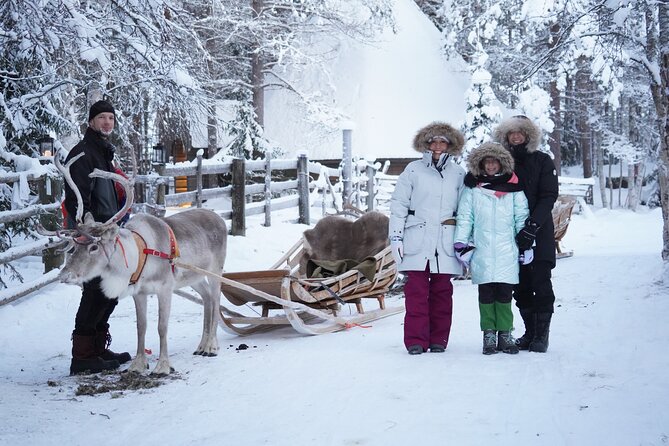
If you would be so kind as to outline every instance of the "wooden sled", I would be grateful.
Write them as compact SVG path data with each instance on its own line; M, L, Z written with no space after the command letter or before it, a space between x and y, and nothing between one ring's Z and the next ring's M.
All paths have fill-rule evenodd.
M573 256L573 250L565 250L562 245L562 240L566 233L570 222L573 209L576 203L576 199L570 196L566 196L560 195L555 203L552 211L552 215L554 226L554 234L556 253L556 258L558 259Z
M384 297L397 277L397 268L388 246L375 256L376 268L373 280L369 280L355 269L334 277L312 279L298 277L298 266L303 252L302 239L268 270L224 273L220 288L228 301L238 306L250 304L260 308L260 315L251 317L238 314L222 306L221 313L221 325L226 331L241 335L246 335L276 327L291 325L298 333L314 335L338 331L404 311L403 307L386 308ZM375 299L378 303L378 310L364 311L362 299ZM344 316L343 304L355 304L354 316ZM269 315L273 311L282 311L277 315Z
M397 278L397 268L389 247L375 255L376 269L373 281L369 280L355 269L334 277L313 279L298 277L299 262L304 253L301 240L268 270L225 273L220 276L193 266L176 261L175 266L198 272L221 283L221 290L228 301L239 306L250 304L262 310L258 316L246 316L220 305L221 328L230 333L240 335L248 335L290 325L299 333L313 335L339 331L405 311L403 307L386 307L384 297ZM362 299L375 299L378 303L379 309L367 311L363 308ZM345 317L341 304L355 304L356 315ZM176 294L198 303L202 303L198 297L179 289ZM270 315L270 311L282 311L276 315Z

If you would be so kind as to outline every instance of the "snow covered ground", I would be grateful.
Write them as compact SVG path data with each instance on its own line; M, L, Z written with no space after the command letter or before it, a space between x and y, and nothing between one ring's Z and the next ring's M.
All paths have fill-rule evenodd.
M553 276L557 299L549 353L482 356L475 286L467 281L456 281L454 321L447 353L409 356L402 345L402 313L370 323L371 327L312 337L303 336L288 328L244 338L220 332L221 354L213 359L192 355L201 334L202 307L180 297L174 296L169 333L170 360L176 371L173 379L163 379L161 387L76 396L78 386L90 383L90 378L68 376L72 327L80 293L75 286L55 284L34 295L0 308L0 445L125 445L129 444L344 445L484 445L660 445L669 442L669 358L665 353L669 327L664 320L669 311L668 290L660 285L661 210L643 210L637 212L597 209L591 214L575 215L564 241L575 256L559 260ZM273 227L262 227L260 217L250 223L246 237L229 237L228 272L266 268L296 241L306 226L295 224L295 210L273 216ZM133 300L123 299L112 317L113 349L133 352L136 344ZM156 299L151 299L147 347L153 350L150 367L154 367L158 351ZM19 265L29 274L41 270L38 258ZM393 298L388 305L403 305L402 298ZM242 342L250 347L240 351Z

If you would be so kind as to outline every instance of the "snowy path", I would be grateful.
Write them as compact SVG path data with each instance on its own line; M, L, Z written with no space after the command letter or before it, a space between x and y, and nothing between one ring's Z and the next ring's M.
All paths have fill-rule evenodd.
M155 389L94 396L74 396L81 379L68 376L71 323L78 304L77 288L53 284L41 294L0 309L0 445L94 444L101 445L153 444L322 445L478 445L482 444L509 445L660 445L669 441L669 359L665 353L669 330L664 320L669 312L668 293L652 282L660 275L661 218L658 210L637 214L601 210L589 219L576 215L565 240L575 257L560 260L553 276L558 299L549 353L482 356L475 287L467 282L456 282L454 325L447 353L407 356L402 345L402 315L373 322L373 327L314 337L301 336L288 328L243 339L219 332L222 352L216 359L191 356L201 332L201 307L175 296L169 334L171 360L181 377ZM247 238L231 237L228 270L260 269L292 244L304 227L278 223L273 228L253 227ZM134 307L131 298L121 301L112 321L114 348L135 351ZM150 320L146 344L153 349L152 367L158 350L155 318ZM241 342L250 345L248 350L236 351ZM156 315L154 299L148 313Z

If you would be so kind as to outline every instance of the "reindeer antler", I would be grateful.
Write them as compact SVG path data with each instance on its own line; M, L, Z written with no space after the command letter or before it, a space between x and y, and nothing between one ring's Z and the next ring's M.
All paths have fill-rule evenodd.
M88 176L92 178L94 177L110 179L119 183L123 186L126 194L126 198L124 206L112 217L104 224L114 223L118 222L132 206L134 199L134 188L131 180L121 175L116 173L103 171L97 168Z
M60 161L60 157L57 151L54 158L54 163L56 167L61 173L76 196L77 201L76 220L77 224L81 224L82 220L84 208L82 196L77 186L72 179L70 172L70 168L75 161L84 156L83 152L73 158L63 166Z

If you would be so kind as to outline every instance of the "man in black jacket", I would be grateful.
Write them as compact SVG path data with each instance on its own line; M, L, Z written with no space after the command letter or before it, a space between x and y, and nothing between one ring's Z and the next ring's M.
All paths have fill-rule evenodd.
M87 176L96 168L109 172L115 172L113 162L115 149L108 139L115 127L115 110L109 102L103 100L95 103L90 107L88 127L82 140L68 154L66 162L81 153L85 154L71 166L70 171L73 180L82 195L84 216L89 211L97 222L106 222L119 211L120 205L113 181L109 179L93 178ZM115 353L108 349L111 339L108 321L119 299L109 299L103 292L100 286L101 279L97 277L83 284L82 298L75 319L75 326L72 336L73 347L70 375L86 372L93 373L114 369L131 359L130 353ZM65 189L65 207L67 214L67 228L74 228L78 225L75 219L77 208L77 198L67 183Z
M525 116L518 115L505 120L494 130L493 138L512 153L515 163L515 173L519 178L528 201L530 215L524 227L517 235L516 239L520 253L534 246L534 260L529 264L520 266L519 284L514 287L514 298L525 325L525 334L515 341L520 349L538 352L546 352L548 348L549 330L554 307L555 297L551 281L551 271L556 265L554 230L552 210L558 195L558 180L554 163L549 155L538 150L542 135L540 128Z

